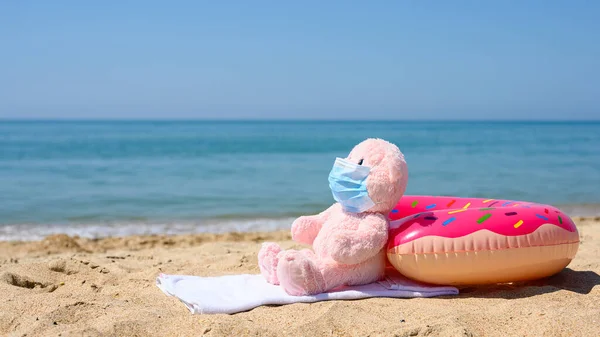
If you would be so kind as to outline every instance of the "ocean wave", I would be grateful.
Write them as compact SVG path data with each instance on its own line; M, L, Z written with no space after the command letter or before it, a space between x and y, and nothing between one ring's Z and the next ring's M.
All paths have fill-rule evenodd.
M99 223L55 224L16 224L0 225L0 241L30 241L41 240L50 235L61 234L90 238L117 237L135 235L166 235L208 233L245 232L264 232L280 230L288 230L295 218L284 218L229 219L215 219L193 222L185 222L181 221L160 223L144 222L121 222Z
M264 232L280 230L289 230L293 221L302 214L289 214L279 217L256 217L235 215L231 214L203 220L193 220L153 221L142 218L136 219L130 218L126 220L105 222L95 222L82 219L68 223L56 224L0 224L0 241L26 241L41 240L47 236L57 234L63 234L91 238L113 237L135 235L167 235L207 233L246 232ZM570 205L554 205L572 217L600 217L600 204L572 204Z
M600 204L579 204L561 205L559 204L555 206L561 210L566 214L573 217L596 217L600 216Z

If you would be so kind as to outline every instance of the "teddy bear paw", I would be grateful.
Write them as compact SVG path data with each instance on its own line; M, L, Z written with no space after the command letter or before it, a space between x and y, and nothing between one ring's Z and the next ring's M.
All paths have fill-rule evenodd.
M289 250L283 252L280 256L280 260L277 268L277 272L279 279L281 285L288 294L295 296L309 295L324 292L326 287L324 279L320 271L315 264L307 255L300 251Z
M260 268L261 273L270 284L279 285L279 281L277 275L278 255L282 250L278 244L269 242L263 244L258 254L259 270Z

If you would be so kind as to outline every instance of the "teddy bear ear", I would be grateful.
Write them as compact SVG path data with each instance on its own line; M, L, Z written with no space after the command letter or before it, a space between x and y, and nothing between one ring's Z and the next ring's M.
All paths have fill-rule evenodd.
M406 164L404 159L402 155L393 155L398 157L388 160L388 171L390 183L395 185L400 183L406 173Z
M388 175L390 182L390 183L395 184L397 183L400 177L401 173L400 171L401 169L395 162L394 160L390 160L388 163Z

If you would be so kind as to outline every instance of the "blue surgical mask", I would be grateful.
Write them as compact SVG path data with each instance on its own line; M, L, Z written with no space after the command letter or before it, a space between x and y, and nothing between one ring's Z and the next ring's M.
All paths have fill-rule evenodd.
M366 181L370 171L369 167L356 164L345 159L337 158L329 175L329 185L335 200L340 203L344 210L354 213L361 213L376 205L369 196L367 190Z

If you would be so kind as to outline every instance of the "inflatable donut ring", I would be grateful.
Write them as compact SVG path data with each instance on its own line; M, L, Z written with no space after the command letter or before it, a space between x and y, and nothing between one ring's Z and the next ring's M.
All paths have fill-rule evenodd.
M576 226L568 216L552 206L520 201L468 198L424 196L404 196L390 214L390 227L387 251L388 260L400 273L414 280L433 284L466 285L503 283L530 280L551 276L566 267L575 256L579 245L579 236Z

